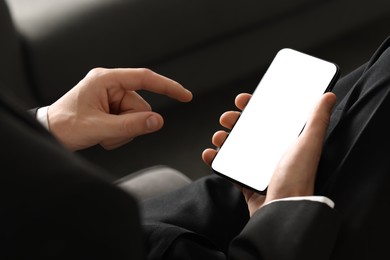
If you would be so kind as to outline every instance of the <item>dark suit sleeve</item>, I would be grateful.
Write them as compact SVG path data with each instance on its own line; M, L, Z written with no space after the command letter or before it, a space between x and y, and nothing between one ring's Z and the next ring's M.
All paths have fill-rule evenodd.
M29 114L35 118L36 118L37 112L39 108L40 107L36 107L34 108L28 109L27 112Z
M297 259L301 260L308 259L329 259L336 239L339 226L339 219L335 210L322 203L310 201L281 201L269 204L258 211L251 219L241 233L234 240L231 245L229 253L231 259L244 259L248 260L253 259Z
M0 128L1 144L0 148L2 169L0 175L0 238L1 244L0 259L143 259L143 234L140 224L140 218L137 203L131 196L113 185L110 176L102 170L63 148L34 118L10 103L8 99L0 94L0 116L2 124Z
M167 259L171 260L200 259L220 260L227 259L247 260L256 259L304 259L328 259L333 249L339 227L339 217L337 212L324 203L312 201L282 201L274 202L262 208L249 220L248 216L247 207L242 195L231 183L217 176L209 176L193 182L189 187L143 203L144 227L147 235L148 259Z
M246 260L281 260L285 259L292 260L314 260L329 259L333 249L339 227L339 220L336 212L326 205L319 202L301 201L290 201L286 202L276 202L264 207L249 221L241 233L233 239L227 253L224 252L214 244L197 234L187 233L177 238L167 252L164 259L176 260L195 259L202 259L225 260L223 259Z

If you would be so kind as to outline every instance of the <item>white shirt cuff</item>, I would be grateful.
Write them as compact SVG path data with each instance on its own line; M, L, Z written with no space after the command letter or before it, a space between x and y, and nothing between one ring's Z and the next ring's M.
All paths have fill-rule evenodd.
M298 196L294 197L291 197L279 199L274 200L269 202L268 204L271 203L279 201L291 201L304 200L308 200L315 201L327 204L329 207L334 208L335 204L332 200L324 196Z
M48 110L49 106L45 106L38 109L36 115L37 120L48 130L49 130L48 117Z

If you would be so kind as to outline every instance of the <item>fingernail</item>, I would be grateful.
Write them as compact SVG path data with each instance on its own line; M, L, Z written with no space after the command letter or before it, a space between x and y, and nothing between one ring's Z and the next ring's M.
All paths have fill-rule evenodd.
M146 123L147 127L149 130L153 130L157 128L158 128L159 124L159 122L157 118L155 117L157 116L150 116L149 118L148 116Z
M189 101L192 100L193 96L192 92L190 90L186 89L186 90L188 94L188 99Z

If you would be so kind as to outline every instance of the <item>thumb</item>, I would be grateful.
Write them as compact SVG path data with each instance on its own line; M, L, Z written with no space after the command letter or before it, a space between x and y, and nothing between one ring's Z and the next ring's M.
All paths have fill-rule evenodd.
M132 139L138 136L154 132L158 130L163 126L164 122L162 116L154 112L148 111L146 112L137 112L119 115L110 115L110 121L111 121L109 129L107 129L107 138L123 139L124 140Z
M336 100L336 96L330 92L323 95L313 110L302 133L283 156L278 164L272 177L267 192L266 203L273 200L293 196L302 196L313 195L314 191L314 186L316 173L322 150L324 138L328 127L330 115Z
M311 136L316 136L320 138L318 139L323 139L326 133L331 113L336 101L336 97L334 93L328 92L323 95L318 103L312 112L312 113L302 134L304 136L308 135Z

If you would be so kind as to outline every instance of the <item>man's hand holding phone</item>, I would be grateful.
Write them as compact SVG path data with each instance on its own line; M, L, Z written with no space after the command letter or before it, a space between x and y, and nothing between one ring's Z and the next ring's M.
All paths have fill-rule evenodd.
M211 164L212 171L240 185L254 190L262 194L266 193L273 173L282 156L301 133L316 102L324 93L331 90L339 75L339 67L335 64L289 48L285 48L278 51L253 93L250 99L232 127L228 136L221 146Z
M297 139L280 160L273 174L265 196L251 189L240 187L245 197L248 207L251 216L262 206L271 201L284 198L298 196L308 196L313 195L316 172L322 149L324 139L327 129L331 112L336 101L336 97L332 92L327 92L322 96L313 110L309 118L303 131ZM228 135L227 131L217 131L212 138L212 142L218 149L206 149L201 156L206 164L211 165L212 161ZM241 112L234 111L230 111L224 113L221 117L220 124L227 129L231 129L239 117ZM235 103L238 109L242 111L252 96L249 94L241 94L236 97ZM259 176L263 173L259 172Z

